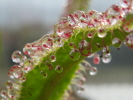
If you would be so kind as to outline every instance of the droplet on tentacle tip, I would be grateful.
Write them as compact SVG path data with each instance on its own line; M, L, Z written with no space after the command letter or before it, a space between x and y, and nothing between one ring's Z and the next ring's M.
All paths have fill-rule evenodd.
M50 61L46 61L45 63L45 67L49 70L52 70L53 68L53 66L51 62Z
M40 74L42 74L45 79L47 77L47 73L43 71L41 71Z
M19 65L14 65L11 68L9 72L10 74L12 73L12 77L11 78L20 78L23 77L24 74L21 67ZM12 72L10 73L10 72Z
M94 76L94 75L98 74L96 73L98 72L96 67L91 67L89 71L90 75Z
M58 64L55 68L55 70L57 73L61 73L63 71L63 67L59 65Z
M13 52L11 57L13 61L13 62L18 63L22 63L24 59L25 61L26 57L25 55L24 57L20 51L16 51L14 52Z
M110 63L112 58L110 53L103 53L102 58L103 63Z
M98 31L98 37L103 38L107 35L107 33L106 29L102 28L101 27Z
M88 38L92 38L93 37L93 33L88 33L87 36Z
M67 19L68 19L69 24L71 25L75 25L76 23L75 18L74 20L74 15L73 14L69 14Z
M74 49L70 51L69 55L72 60L75 61L79 59L81 55L79 51L80 50Z
M74 42L70 42L69 44L69 48L72 49L76 48L76 46Z
M42 47L45 49L50 49L53 45L53 39L49 37L44 37L44 39L42 39Z
M30 56L30 55L34 53L34 52L31 47L31 43L27 43L24 47L23 49L23 53Z
M100 64L100 56L97 54L95 54L93 58L93 63L96 64Z
M113 46L118 48L121 47L122 43L119 38L114 38L112 41Z
M23 71L26 73L33 69L34 67L33 63L31 59L28 59L24 61L23 67Z
M79 42L79 50L82 55L87 56L91 55L92 53L92 51L91 44L85 40L83 40Z
M26 81L26 77L24 76L18 79L20 80L17 80L21 83L22 83Z
M50 58L50 59L51 62L55 62L56 60L56 56L55 55L51 55Z
M81 94L82 92L83 94L84 88L80 86L77 86L77 93Z
M57 36L54 38L54 46L58 47L62 47L64 44L64 42L61 37Z
M0 95L3 99L8 99L8 95L6 90L1 90Z
M13 84L9 79L6 83L6 88L9 89L13 89Z
M129 34L126 38L124 42L125 45L131 49L133 49L133 33Z
M124 8L128 8L130 5L132 0L121 0L121 4L120 5Z
M16 96L16 94L14 90L8 90L8 95L11 100L15 100Z

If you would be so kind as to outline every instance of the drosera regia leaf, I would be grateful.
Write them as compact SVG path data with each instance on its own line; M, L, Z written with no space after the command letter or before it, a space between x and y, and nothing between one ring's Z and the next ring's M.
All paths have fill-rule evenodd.
M112 58L110 52L109 46L113 46L119 48L122 42L130 48L133 48L133 38L132 31L133 27L132 23L133 15L131 14L132 10L131 4L133 0L126 0L122 0L123 3L127 1L126 6L120 6L114 5L110 7L107 11L102 13L92 10L86 12L84 11L77 11L70 15L66 18L61 18L58 24L56 24L54 28L55 30L52 34L48 34L44 36L40 39L32 43L27 43L23 49L23 53L29 56L29 57L24 56L20 51L15 51L12 55L12 60L18 64L12 66L8 73L11 78L16 81L11 84L17 84L18 88L16 91L15 86L10 84L12 83L8 81L7 90L1 90L1 96L3 99L24 100L58 100L62 99L65 92L71 84L73 79L75 78L77 73L84 72L81 68L80 64L84 58L92 55L94 64L100 64L100 59L105 63L109 63ZM85 62L84 63L83 69L90 71L90 75L97 75L97 68L92 66L89 63ZM78 83L75 82L81 90L83 90L82 86L85 80L86 79L82 77ZM95 52L102 50L102 54L100 55ZM78 80L73 80L76 81Z

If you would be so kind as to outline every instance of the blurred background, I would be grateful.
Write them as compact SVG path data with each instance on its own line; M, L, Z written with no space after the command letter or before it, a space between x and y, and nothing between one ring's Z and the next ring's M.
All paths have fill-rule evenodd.
M0 89L3 89L5 87L4 84L7 79L9 79L7 73L11 66L14 64L11 59L11 55L13 51L18 50L22 51L22 49L26 43L35 41L41 37L45 34L49 33L53 28L54 24L57 23L63 13L64 8L67 2L66 0L53 0L0 0L0 33L2 33L2 55L0 55L2 59L0 67ZM91 76L88 74L87 82L85 86L85 90L82 94L78 94L80 97L77 98L77 100L133 100L133 50L128 49L127 47L123 45L120 50L115 49L117 48L111 47L112 60L111 63L107 64L103 64L101 61L101 64L96 66L98 69L98 74L95 76ZM91 0L90 4L87 9L94 9L101 12L105 11L107 8L113 4L117 4L119 5L120 0ZM92 59L87 59L91 62L92 62Z

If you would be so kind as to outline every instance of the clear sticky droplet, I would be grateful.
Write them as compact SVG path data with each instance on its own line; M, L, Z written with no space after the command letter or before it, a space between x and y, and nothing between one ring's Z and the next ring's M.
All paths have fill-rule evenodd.
M20 78L19 77L19 82L22 83L26 81L26 77L24 76Z
M130 1L132 0L121 0L121 1L120 5L125 8L128 8L131 2Z
M30 54L31 56L34 52L31 47L31 43L27 43L24 47L23 49L23 53L30 56Z
M107 35L107 31L104 31L106 30L102 28L100 29L99 29L98 33L98 37L103 38Z
M60 38L62 37L56 36L58 37L54 38L54 46L58 47L62 47L64 45L64 41Z
M26 73L33 69L34 67L33 63L31 59L28 59L24 61L23 67L23 71Z
M51 62L55 62L56 60L56 56L55 55L51 55L50 58L50 59Z
M114 38L112 41L113 46L117 47L117 48L121 47L122 43L119 38Z
M59 65L58 64L55 68L55 70L57 73L61 73L63 71L63 67L62 67Z
M80 50L74 49L72 50L71 50L69 55L72 60L75 61L79 59L81 55L79 51Z
M26 57L22 55L23 54L19 51L14 51L16 52L13 52L11 57L13 61L13 62L18 63L24 62L23 61L25 58L26 60Z
M102 58L103 63L107 63L111 62L111 60L112 58L110 53L103 53Z
M9 98L14 100L16 95L15 91L13 90L9 90L8 93Z
M6 83L6 88L9 89L13 89L13 84L9 79Z
M7 99L8 97L7 91L5 90L1 90L0 95L3 99Z
M67 19L68 19L69 24L71 25L75 25L76 23L75 18L74 20L74 15L73 14L69 14Z
M98 72L96 67L91 67L89 71L91 73L89 74L93 76L97 74L97 72Z
M13 65L10 70L10 72L11 70L14 78L19 78L23 77L24 74L21 67L18 65Z
M44 39L42 39L42 47L45 49L50 49L53 45L53 39L49 37L44 37Z
M47 77L47 73L43 71L41 71L40 74L42 74L45 79Z
M90 38L94 37L93 36L93 33L88 33L87 37Z

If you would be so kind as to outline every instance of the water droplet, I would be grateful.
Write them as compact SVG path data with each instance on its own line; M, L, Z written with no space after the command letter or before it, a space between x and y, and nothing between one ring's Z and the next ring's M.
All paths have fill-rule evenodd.
M7 91L6 90L2 90L0 93L0 96L5 99L9 98L8 97Z
M45 79L47 77L47 73L43 71L39 72L42 74Z
M91 74L92 76L97 74L97 68L95 67L91 67L89 71L90 72L90 76Z
M55 68L55 70L57 73L61 73L63 71L63 67L62 67L59 65L58 64Z
M130 48L131 49L133 49L133 33L132 33L130 34L126 37L126 38L124 42L124 44Z
M70 42L69 44L69 48L72 49L76 48L76 46L74 42Z
M24 47L23 49L23 53L27 55L32 55L34 52L31 47L31 43L27 43Z
M28 59L24 61L23 67L23 71L26 73L33 69L34 67L33 63L31 59Z
M92 38L93 34L94 33L88 33L87 37L88 35L88 38Z
M52 70L53 68L53 66L51 62L50 61L46 61L45 63L45 67L49 70Z
M55 62L56 60L56 56L55 55L51 55L50 58L50 59L51 62Z
M41 51L42 51L42 47L40 43L37 41L33 42L35 43L32 43L31 47L33 51L34 49L34 52Z
M98 32L98 37L103 38L107 35L107 31L103 28L100 28Z
M102 58L103 63L107 63L111 62L111 60L112 58L110 53L103 53Z
M81 55L79 51L80 50L74 49L72 50L71 50L69 55L72 60L75 61L79 59Z
M100 57L97 53L96 55L94 55L93 59L93 63L96 64L100 64Z
M20 51L16 51L14 52L13 52L11 57L12 57L13 62L18 63L22 63L24 59L25 61L26 57L25 55L24 57Z
M122 43L119 38L114 38L112 41L113 46L117 47L117 48L121 47Z

